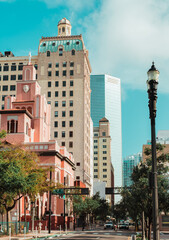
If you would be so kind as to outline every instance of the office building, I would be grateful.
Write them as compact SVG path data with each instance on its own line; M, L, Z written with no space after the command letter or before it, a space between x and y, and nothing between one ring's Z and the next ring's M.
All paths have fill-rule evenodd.
M141 152L133 155L127 156L128 157L124 158L123 163L123 186L127 186L127 187L131 185L132 183L131 177L133 170L134 166L137 166L140 162L142 159L142 154Z
M114 170L111 161L111 144L110 129L109 122L106 118L102 118L99 122L99 127L94 127L93 145L94 165L93 169L94 179L94 189L100 185L101 187L103 182L104 182L106 187L114 187ZM114 196L108 195L106 197L107 201L111 204L113 204Z
M111 148L111 161L114 168L114 183L115 187L122 187L122 147L121 124L121 88L120 79L107 75L91 75L91 115L93 122L94 127L99 127L99 120L104 117L109 120L110 126ZM121 196L115 196L115 202L119 201Z

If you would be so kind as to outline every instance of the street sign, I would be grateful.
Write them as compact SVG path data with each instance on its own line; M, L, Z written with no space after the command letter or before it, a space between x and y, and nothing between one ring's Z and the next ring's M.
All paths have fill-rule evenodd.
M52 191L52 195L57 195L61 196L66 195L89 195L89 188L80 188L76 187L78 188L72 187L68 187L70 188L59 188L55 189Z
M114 194L114 188L105 188L105 194Z
M65 193L64 189L55 189L52 191L52 195L64 195Z

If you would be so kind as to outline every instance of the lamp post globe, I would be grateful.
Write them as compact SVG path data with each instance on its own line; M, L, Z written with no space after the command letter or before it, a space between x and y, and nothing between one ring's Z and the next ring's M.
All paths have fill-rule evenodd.
M151 186L152 184L152 190L153 214L153 240L159 240L159 217L158 200L158 196L157 177L157 167L156 148L156 143L155 126L156 110L157 92L158 80L159 76L159 72L156 68L153 61L151 68L150 68L147 73L148 77L147 84L148 89L149 105L148 103L149 108L151 123L151 141L152 161L152 174L151 172L152 177L152 181Z

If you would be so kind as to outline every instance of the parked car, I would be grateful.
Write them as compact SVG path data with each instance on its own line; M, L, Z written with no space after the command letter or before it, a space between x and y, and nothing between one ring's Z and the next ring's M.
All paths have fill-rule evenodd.
M114 229L114 227L113 222L106 222L104 225L104 229Z
M129 224L127 223L121 223L118 225L119 229L124 229L128 230L129 228Z

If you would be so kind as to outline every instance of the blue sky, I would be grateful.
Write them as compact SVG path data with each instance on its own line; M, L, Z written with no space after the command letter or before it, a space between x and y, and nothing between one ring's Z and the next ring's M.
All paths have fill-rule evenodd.
M153 60L160 73L158 94L157 115L157 119L156 130L162 130L169 129L169 90L169 73L168 69L169 63L169 2L166 0L161 1L153 0L60 0L0 0L0 21L1 25L0 34L0 51L11 50L16 56L27 55L31 51L33 56L37 54L39 41L42 36L57 36L57 22L64 17L70 20L72 27L72 35L82 34L86 47L89 51L89 57L91 64L93 74L109 74L121 79L122 87L122 129L123 151L123 157L142 151L142 145L151 137L148 106L147 85L146 87L147 71L151 66Z

